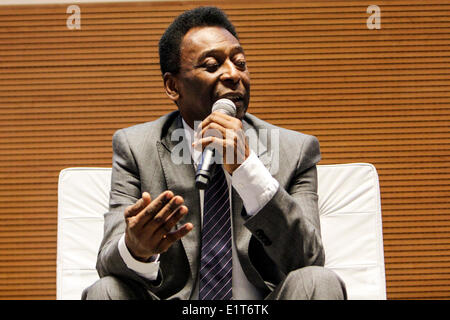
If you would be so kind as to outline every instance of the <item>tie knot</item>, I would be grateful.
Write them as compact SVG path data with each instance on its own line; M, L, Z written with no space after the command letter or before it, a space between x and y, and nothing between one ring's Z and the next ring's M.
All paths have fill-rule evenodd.
M213 177L219 177L224 175L223 168L220 164L215 164L214 166Z
M206 189L206 193L207 197L212 196L210 195L219 191L221 193L225 192L229 189L227 184L225 175L223 171L222 166L218 165L215 165L211 176L210 182L207 188Z

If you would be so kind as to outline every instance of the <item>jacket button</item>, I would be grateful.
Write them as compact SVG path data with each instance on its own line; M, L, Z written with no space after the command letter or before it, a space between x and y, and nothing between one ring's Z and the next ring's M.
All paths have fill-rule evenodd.
M265 234L263 230L259 229L255 231L255 233L259 240L266 246L268 246L272 244L272 243L269 239Z

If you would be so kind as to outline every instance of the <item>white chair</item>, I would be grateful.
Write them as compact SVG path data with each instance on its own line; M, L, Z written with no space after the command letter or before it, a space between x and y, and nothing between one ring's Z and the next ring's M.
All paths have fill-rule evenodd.
M379 184L376 169L370 164L318 165L319 201L322 235L326 258L326 266L336 272L346 282L348 299L386 299L386 291ZM95 267L97 253L103 234L103 215L108 209L111 168L68 168L60 171L58 190L58 230L57 253L57 299L80 299L82 290L94 282L98 277Z

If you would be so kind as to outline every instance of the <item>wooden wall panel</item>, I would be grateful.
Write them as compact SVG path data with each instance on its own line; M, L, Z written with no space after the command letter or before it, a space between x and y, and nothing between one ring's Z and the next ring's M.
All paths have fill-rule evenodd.
M111 166L111 136L116 129L157 118L175 108L164 95L158 63L157 43L163 31L176 14L200 4L215 4L225 9L236 26L247 54L252 80L252 94L250 112L277 125L315 135L319 138L323 155L322 164L356 162L372 162L379 171L382 196L384 245L386 265L387 293L389 299L448 299L450 295L450 59L450 4L445 0L340 1L247 1L234 1L159 2L81 4L81 30L69 30L66 25L66 5L0 6L0 299L55 299L56 293L57 180L60 169L73 166ZM366 25L368 5L377 4L381 10L381 29L369 30Z

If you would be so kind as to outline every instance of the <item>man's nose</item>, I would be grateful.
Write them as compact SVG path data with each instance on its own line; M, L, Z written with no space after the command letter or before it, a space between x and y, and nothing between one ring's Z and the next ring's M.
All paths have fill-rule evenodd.
M226 60L223 65L223 72L221 75L221 80L225 83L229 85L236 86L234 85L238 84L241 78L240 72L232 61L228 60Z

